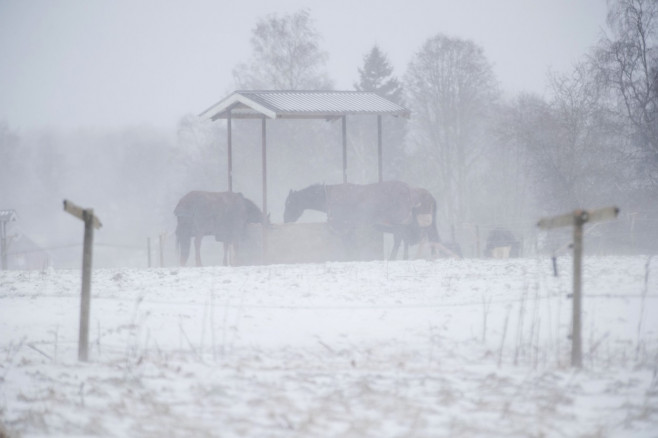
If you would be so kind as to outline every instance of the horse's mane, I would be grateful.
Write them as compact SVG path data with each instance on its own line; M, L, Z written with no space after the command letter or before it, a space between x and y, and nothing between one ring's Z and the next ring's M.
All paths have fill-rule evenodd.
M315 183L305 188L298 191L298 192L307 191L325 190L326 184L322 183Z
M247 198L243 196L243 198L247 212L247 221L250 222L257 223L262 221L263 215L261 210L254 202Z
M299 200L300 196L304 200L310 196L320 195L326 195L327 185L323 183L316 183L296 191L291 191L291 195L295 195Z

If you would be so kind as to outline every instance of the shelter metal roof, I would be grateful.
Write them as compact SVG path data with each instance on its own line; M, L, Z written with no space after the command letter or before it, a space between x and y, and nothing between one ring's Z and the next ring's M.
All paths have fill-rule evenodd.
M330 119L347 115L361 114L366 115L388 115L404 117L409 117L409 110L372 92L350 91L274 90L237 90L200 114L201 119L212 120L227 118L230 110L231 118L260 118L264 116L272 119L281 118L311 118Z

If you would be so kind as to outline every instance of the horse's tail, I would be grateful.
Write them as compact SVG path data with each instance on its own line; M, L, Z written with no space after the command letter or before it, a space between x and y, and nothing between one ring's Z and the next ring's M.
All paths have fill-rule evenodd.
M176 239L176 254L179 261L180 261L181 255L181 233L180 226L181 228L180 222L180 218L181 217L177 216L177 223L175 231Z
M176 238L176 254L180 259L180 252L181 248L180 241L179 228L178 224L177 224L175 232Z
M191 244L191 237L189 228L185 233L185 226L189 227L189 224L185 224L183 220L184 216L177 216L177 224L175 232L176 236L176 252L179 258L180 264L182 266L184 266L188 258Z
M436 220L436 213L437 209L436 200L433 199L432 218L432 222L428 228L427 235L428 240L432 244L441 244L441 240L438 231ZM430 245L431 249L432 256L437 256L437 250L436 245Z

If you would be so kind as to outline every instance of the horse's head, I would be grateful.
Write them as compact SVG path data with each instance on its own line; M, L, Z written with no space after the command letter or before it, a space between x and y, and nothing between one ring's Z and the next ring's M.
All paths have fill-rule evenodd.
M286 201L284 213L284 222L287 223L297 221L305 210L308 209L326 212L326 186L323 184L315 184L298 191L290 190Z
M264 215L260 208L257 207L255 203L248 199L244 198L247 216L246 218L246 222L253 223L263 223L269 226L269 215Z
M299 192L294 191L290 190L287 198L285 203L284 218L284 223L288 223L297 221L301 216L304 210L304 208L300 200Z

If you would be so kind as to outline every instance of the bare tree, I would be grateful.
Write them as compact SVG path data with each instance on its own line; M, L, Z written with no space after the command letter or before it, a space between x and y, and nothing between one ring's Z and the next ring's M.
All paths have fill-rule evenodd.
M550 130L545 126L548 113L548 104L536 95L523 93L512 100L498 104L493 118L490 137L491 145L487 152L484 168L480 177L482 194L480 198L481 210L487 213L480 216L490 225L507 227L518 235L524 234L528 227L533 225L537 210L536 184L532 170L531 146L551 144L546 138Z
M610 113L605 105L603 90L590 73L586 63L580 63L575 66L571 74L553 74L550 78L550 86L552 93L550 107L552 123L551 133L552 143L548 148L534 149L535 169L544 179L544 187L552 192L548 203L562 208L582 207L588 204L605 201L602 197L612 197L612 187L617 180L615 173L619 163L624 158L617 148L619 137L619 129L616 118Z
M226 137L224 126L220 124L201 121L194 115L188 115L181 118L178 124L177 135L177 140L171 152L171 164L175 171L169 178L177 189L176 197L181 195L190 190L201 190L222 191L227 190L227 166Z
M658 185L658 0L618 0L610 3L607 20L612 33L612 37L605 37L600 41L592 59L597 68L597 78L605 85L611 89L618 101L620 112L624 113L633 129L633 142L639 152L636 157L644 172L654 183Z
M295 90L306 89L330 89L332 85L325 72L324 68L328 55L320 47L320 37L307 10L302 10L294 14L281 16L271 14L258 21L251 38L252 56L250 62L240 64L233 69L234 79L239 88Z
M405 78L405 86L407 101L412 113L410 124L412 147L416 162L411 176L434 192L449 223L463 222L468 219L474 206L470 201L477 185L474 177L488 143L486 138L490 111L498 96L497 85L492 69L481 48L472 42L445 36L440 34L428 40L410 63Z

